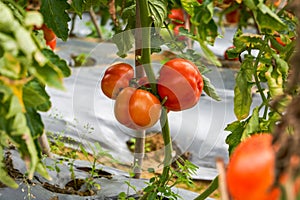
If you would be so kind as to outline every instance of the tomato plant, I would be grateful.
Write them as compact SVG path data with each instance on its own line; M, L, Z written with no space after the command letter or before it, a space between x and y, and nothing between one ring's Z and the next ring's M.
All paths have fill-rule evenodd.
M104 94L108 97L112 99L116 99L117 96L122 89L128 87L129 85L129 81L133 78L134 74L134 72L132 66L126 63L118 63L111 66L106 70L104 75L101 81L101 88Z
M159 73L158 84L158 93L162 99L166 98L166 102L164 104L169 110L174 111L178 111L187 109L193 107L197 103L200 98L203 88L203 80L201 74L196 65L189 61L181 58L175 58L165 63L161 69Z
M129 128L136 129L145 129L151 127L159 120L161 112L161 108L160 101L154 95L147 91L130 87L127 87L121 91L116 100L115 104L114 109L115 116L118 121Z
M228 23L238 23L240 18L240 10L238 9L236 9L230 12L225 14L225 18Z
M232 46L230 47L229 47L225 50L224 55L224 59L226 60L230 60L237 61L240 59L237 57L229 58L228 54L228 50L235 48L236 47Z
M254 135L239 144L233 152L230 159L227 170L227 174L226 174L228 189L234 200L272 199L276 199L279 197L273 198L272 186L275 180L275 152L272 146L272 136L269 134L260 134L258 135ZM279 193L275 192L275 196Z

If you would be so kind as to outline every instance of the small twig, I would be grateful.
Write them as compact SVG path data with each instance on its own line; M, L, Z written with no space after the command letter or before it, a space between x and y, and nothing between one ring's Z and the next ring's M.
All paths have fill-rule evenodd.
M89 12L92 22L95 27L99 38L101 39L102 37L101 31L98 25L97 21L97 17L94 11L92 6L91 5Z
M221 196L221 199L224 200L229 200L229 195L227 190L226 177L226 172L224 162L222 158L217 158L216 161L216 166L219 173L219 188Z
M113 21L114 25L117 26L119 25L118 22L116 14L115 1L116 0L110 0L108 4L109 6L109 12Z
M53 156L50 150L50 146L48 141L47 136L45 132L45 130L42 135L38 138L39 143L42 149L42 153L46 155L50 158L54 157Z

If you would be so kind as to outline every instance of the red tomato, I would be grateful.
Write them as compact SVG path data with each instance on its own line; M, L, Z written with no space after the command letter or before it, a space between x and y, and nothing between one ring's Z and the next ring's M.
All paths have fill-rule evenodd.
M237 23L239 21L240 17L240 11L241 10L237 9L235 10L234 10L231 12L225 14L226 21L229 23Z
M195 64L187 60L180 58L176 58L169 61L163 65L159 73L158 85L157 87L159 96L163 99L167 97L165 104L166 108L172 111L178 111L187 109L193 107L197 103L200 98L203 88L203 80L200 72Z
M134 129L145 129L153 126L157 122L160 117L161 111L161 107L160 102L156 96L149 92L141 89L136 89L131 87L127 87L121 91L116 100L114 108L115 117L119 122L127 127Z
M227 183L229 192L234 200L275 200L279 198L280 192L277 188L272 190L272 186L275 180L275 151L272 145L272 135L268 134L258 134L252 136L243 142L238 145L235 150L231 156L226 175Z
M44 39L49 42L50 41L51 41L56 38L56 36L54 32L53 33L52 29L48 28L44 23L41 28L43 30L44 34Z
M181 24L179 25L175 25L174 29L173 29L175 37L180 41L182 41L186 40L186 37L181 35L181 37L179 34L180 30L179 32L180 27L183 27L184 29L185 26Z
M46 45L49 46L53 51L56 47L56 40L57 42L56 36L54 39L50 41L46 41Z
M126 63L119 63L111 66L106 70L104 75L101 81L101 88L104 94L108 97L112 99L116 99L117 96L122 89L127 87L129 86L129 82L134 76L134 71L131 65L130 65Z
M224 53L224 59L226 60L230 60L237 61L240 59L238 57L234 58L228 58L227 50L234 48L234 46L230 46L232 47L228 47Z
M184 17L184 13L182 9L180 8L176 9L171 9L169 14L168 17L170 20L171 18L172 23L177 24L183 24L185 21Z

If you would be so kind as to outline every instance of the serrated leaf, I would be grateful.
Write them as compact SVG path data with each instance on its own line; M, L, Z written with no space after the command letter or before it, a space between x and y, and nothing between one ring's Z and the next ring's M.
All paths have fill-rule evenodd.
M112 40L116 45L119 51L117 53L118 56L122 57L126 57L127 53L132 49L134 42L134 37L133 33L129 30L128 31L124 31L114 35L112 39Z
M67 77L71 75L71 71L67 63L64 59L62 59L51 50L49 49L43 49L42 52L50 61L51 62L56 66L59 68L62 73L64 77Z
M167 15L167 4L166 0L156 1L158 0L148 0L149 9L151 14L151 16L154 22L154 26L160 28L162 25Z
M57 36L58 37L65 41L67 40L68 36L68 30L69 32L68 25L68 21L70 21L70 17L66 11L70 8L70 6L67 2L67 0L42 0L40 10L43 15L45 24L51 29L54 31Z
M264 28L265 28L278 31L283 30L287 28L286 26L278 16L267 6L262 2L257 5L257 10L253 12L256 19L258 23L258 25L261 29Z
M232 123L227 125L228 126L224 129L227 131L229 131L232 133L228 135L226 139L226 142L229 146L229 154L231 154L234 150L237 145L241 142L242 132L243 134L245 122L237 121L236 121Z
M215 88L211 83L210 81L206 76L202 75L203 80L204 82L204 86L203 90L204 90L206 94L212 98L217 101L220 101L221 99L217 93Z
M273 97L278 96L283 94L283 82L282 75L278 69L273 69L273 66L270 66L266 73L265 71L265 76L267 80L268 85L271 97Z
M86 2L86 0L72 0L70 7L71 5L71 7L77 15L79 15L80 18L82 18L82 14L84 11L84 5Z
M253 109L253 112L251 116L247 122L243 132L242 135L241 139L242 141L248 137L252 134L260 131L259 116L259 108L257 107Z
M31 81L24 86L23 89L23 100L26 108L34 108L41 111L47 111L50 109L51 105L50 98L48 94L47 94L45 90L45 86L43 86L38 82L34 80L35 81Z

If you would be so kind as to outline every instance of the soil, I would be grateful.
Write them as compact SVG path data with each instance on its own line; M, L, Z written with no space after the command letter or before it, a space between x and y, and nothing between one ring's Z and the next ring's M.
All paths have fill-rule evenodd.
M149 166L158 166L155 169L155 174L161 174L163 167L163 158L164 160L163 149L164 145L162 135L159 133L152 133L147 135L145 139L145 156L143 160L143 164L141 178L149 179L153 177L154 173L149 173L148 170ZM101 156L97 161L99 163L106 166L115 168L129 173L132 172L132 167L131 163L120 163L115 160L105 156ZM60 155L65 155L69 152L76 152L76 159L82 160L86 160L91 161L95 159L94 155L89 155L87 156L78 149L74 150L67 147L54 148L57 150L53 153ZM209 185L212 181L202 180L193 180L195 186L191 187L184 184L179 184L175 187L181 188L199 193L203 192ZM188 160L191 156L190 152L181 152L175 143L173 143L173 154L175 158L181 158L184 160ZM129 149L133 152L134 148L134 141L135 140L131 139L126 142ZM102 177L111 178L111 174L104 171L99 171L99 175ZM210 197L215 199L219 199L220 195L218 191L215 191ZM174 161L171 167L176 168L177 167ZM80 170L90 171L90 168Z

